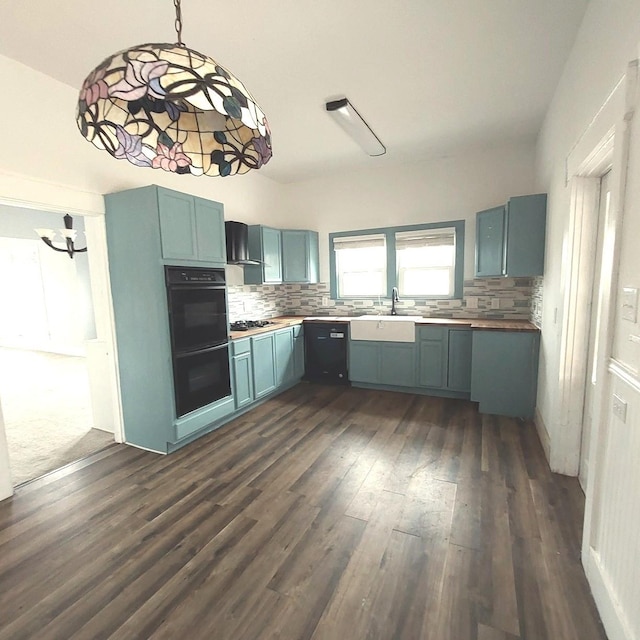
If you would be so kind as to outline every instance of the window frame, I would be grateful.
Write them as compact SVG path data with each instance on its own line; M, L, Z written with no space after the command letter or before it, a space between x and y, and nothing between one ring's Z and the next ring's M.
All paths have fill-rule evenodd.
M452 296L432 296L404 297L409 300L422 301L463 299L465 220L459 220L439 222L348 231L329 233L330 296L332 300L374 299L378 296L367 295L346 297L339 296L337 275L336 254L334 247L334 238L354 237L378 234L382 234L386 236L387 266L386 281L387 285L385 299L390 299L398 277L397 268L395 234L400 232L450 228L455 228L455 249L454 290Z

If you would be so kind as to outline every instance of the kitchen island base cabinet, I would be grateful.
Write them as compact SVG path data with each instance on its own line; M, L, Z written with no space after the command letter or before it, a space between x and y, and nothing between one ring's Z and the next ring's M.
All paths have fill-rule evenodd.
M533 417L536 399L539 343L539 334L535 332L483 331L473 331L471 383L471 399L479 403L479 412L529 419Z

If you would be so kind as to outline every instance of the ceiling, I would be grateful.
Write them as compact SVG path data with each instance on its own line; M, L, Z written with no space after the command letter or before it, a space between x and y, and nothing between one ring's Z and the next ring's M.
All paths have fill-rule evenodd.
M281 183L294 182L324 174L446 156L472 148L535 140L586 8L587 0L408 0L238 0L232 3L215 0L182 0L183 39L188 46L210 56L234 73L249 89L267 115L272 130L274 157L260 173ZM0 4L0 52L77 89L89 71L110 54L139 43L176 41L172 0L109 0L101 3L81 1L3 0ZM368 158L323 110L325 101L346 95L387 147L386 156Z

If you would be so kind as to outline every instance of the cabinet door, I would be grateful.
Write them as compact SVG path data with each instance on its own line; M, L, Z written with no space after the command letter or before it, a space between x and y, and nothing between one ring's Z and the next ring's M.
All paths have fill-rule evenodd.
M194 199L190 196L158 188L158 201L162 254L163 259L174 259L197 260L196 222L195 218Z
M380 384L407 387L415 387L416 382L415 353L415 343L408 344L394 343L381 343L380 362L380 371L379 380Z
M538 362L539 336L538 332L478 331L474 330L472 342L472 360L471 399L480 403L479 408L480 412L524 418L532 418L535 409Z
M418 385L423 387L438 388L444 388L447 384L448 335L448 328L433 326L423 326L416 329L416 335L418 342Z
M309 237L307 231L287 230L282 230L282 274L283 282L309 282L310 277L309 272L310 254Z
M252 364L251 353L246 353L232 358L232 364L234 384L234 396L235 408L238 409L252 403L254 398L253 387Z
M471 383L472 332L468 329L449 329L449 336L448 379L448 388L455 391L469 392Z
M199 260L210 262L221 263L226 263L226 251L225 232L223 214L223 206L219 203L197 198L195 200L195 214L197 238L197 256Z
M253 364L253 369L254 391L256 399L266 395L276 389L276 378L274 340L274 333L267 333L267 334L251 337Z
M301 378L305 372L305 359L304 340L304 336L301 334L294 338L294 375L295 379Z
M264 283L278 283L282 282L281 246L281 234L280 230L263 227L262 230L263 256L264 266L263 264Z
M476 213L476 240L475 275L479 277L486 276L500 276L504 274L505 249L505 207L503 206Z
M293 332L291 328L285 330L275 332L276 374L276 386L281 386L287 384L293 380L294 376L294 353Z
M536 194L511 198L508 203L507 214L506 275L510 277L529 277L542 275L544 270L545 231L546 223L546 194Z
M379 383L379 354L380 352L379 343L362 341L350 341L349 346L349 380L355 382L371 383L374 384Z

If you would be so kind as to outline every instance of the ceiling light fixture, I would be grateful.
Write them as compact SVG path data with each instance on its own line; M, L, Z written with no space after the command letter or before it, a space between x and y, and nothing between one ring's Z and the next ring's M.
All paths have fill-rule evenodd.
M182 41L181 0L175 0L177 44L142 44L111 55L89 74L80 91L77 112L77 123L82 135L100 149L105 150L117 159L125 159L136 166L157 168L180 174L226 176L258 169L268 162L272 155L270 130L265 115L242 83L234 76L211 58L186 47Z
M330 101L325 104L326 110L349 136L350 135L359 146L370 156L378 156L383 155L387 152L385 147L367 123L353 106L346 97L341 99Z
M74 243L77 235L77 231L73 229L73 219L68 213L63 217L65 228L56 230L43 228L34 229L38 234L45 244L55 251L60 252L66 252L72 260L75 253L87 252L87 247L80 249L76 247ZM65 243L65 248L56 247L53 243L56 234L60 235Z

